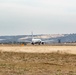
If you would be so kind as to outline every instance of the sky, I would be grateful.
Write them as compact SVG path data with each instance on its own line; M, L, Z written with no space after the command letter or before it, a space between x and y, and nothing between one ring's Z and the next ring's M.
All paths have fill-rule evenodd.
M0 35L24 35L28 34L29 35L33 31L34 34L63 34L76 33L76 0L0 0Z

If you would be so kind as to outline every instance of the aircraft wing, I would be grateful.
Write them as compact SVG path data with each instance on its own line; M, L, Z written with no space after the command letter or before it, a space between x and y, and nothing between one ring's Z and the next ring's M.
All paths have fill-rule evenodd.
M51 43L55 40L45 40L41 42L47 43Z

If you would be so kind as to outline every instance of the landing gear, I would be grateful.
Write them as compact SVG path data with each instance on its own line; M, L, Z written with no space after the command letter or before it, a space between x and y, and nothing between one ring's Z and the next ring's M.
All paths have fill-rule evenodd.
M44 42L39 42L33 43L34 42L30 43L33 45L37 44L38 45L42 45L40 44L44 45Z
M39 45L41 44L39 43L38 43Z
M32 43L30 44L34 45L34 43Z
M42 42L42 44L43 46L44 42Z

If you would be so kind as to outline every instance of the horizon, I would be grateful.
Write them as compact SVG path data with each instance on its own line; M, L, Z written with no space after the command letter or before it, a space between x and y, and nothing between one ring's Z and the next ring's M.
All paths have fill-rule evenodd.
M66 33L66 34L34 34L32 35L65 35L68 34L66 35L75 34L76 34L76 33ZM31 37L32 34L16 34L17 35L11 34L13 35L0 35L1 36L26 36L30 35Z

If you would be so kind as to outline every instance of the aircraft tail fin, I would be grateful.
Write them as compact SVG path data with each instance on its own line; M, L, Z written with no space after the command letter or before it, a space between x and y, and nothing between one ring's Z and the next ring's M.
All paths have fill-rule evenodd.
M32 34L32 40L33 38L33 32L31 32Z

